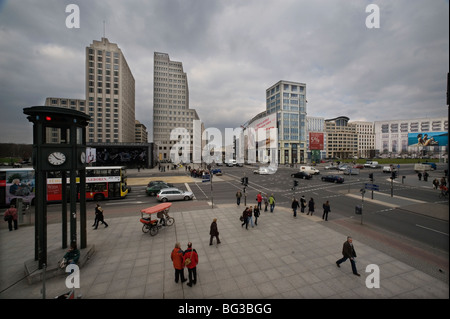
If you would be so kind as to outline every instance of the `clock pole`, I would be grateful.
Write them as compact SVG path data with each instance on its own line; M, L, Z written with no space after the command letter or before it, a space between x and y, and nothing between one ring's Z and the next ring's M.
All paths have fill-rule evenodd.
M86 180L85 175L86 165L85 161L86 141L86 128L90 119L88 115L80 111L59 107L35 106L24 109L24 114L28 115L27 119L34 124L33 129L33 166L35 170L36 187L35 192L35 260L38 260L39 269L43 269L47 263L47 173L52 172L59 172L62 179L62 235L62 248L67 248L67 197L70 199L70 216L69 220L70 228L70 242L78 242L77 228L77 201L79 192L80 220L80 237L81 244L79 248L87 248L86 217ZM70 192L67 196L66 178L69 171L70 183ZM79 183L76 182L79 176Z

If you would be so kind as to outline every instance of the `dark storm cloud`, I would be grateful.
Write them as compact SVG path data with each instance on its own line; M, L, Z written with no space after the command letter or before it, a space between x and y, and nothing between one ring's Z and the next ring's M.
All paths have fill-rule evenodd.
M136 81L136 117L151 131L153 99L153 55L155 51L168 53L172 61L181 61L188 76L190 107L195 108L206 127L237 127L265 109L265 89L280 80L301 82L307 85L308 115L329 118L341 115L349 116L351 120L377 120L445 116L446 75L449 69L448 1L372 1L380 7L381 17L380 29L369 29L365 27L366 7L371 1L227 0L190 0L116 1L112 0L76 1L43 0L39 1L8 1L0 7L0 78L1 142L30 142L31 128L22 112L23 107L42 104L47 96L85 98L85 47L103 36L105 20L106 38L118 44L125 56ZM80 6L80 29L66 29L65 6L74 2Z

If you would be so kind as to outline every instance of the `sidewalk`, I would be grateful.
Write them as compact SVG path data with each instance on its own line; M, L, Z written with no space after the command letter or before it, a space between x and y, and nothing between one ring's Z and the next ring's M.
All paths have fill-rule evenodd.
M448 283L443 282L376 249L361 242L354 236L353 241L358 258L357 267L361 277L353 276L349 260L337 268L335 262L339 259L346 236L326 226L320 217L300 214L295 219L287 208L276 207L274 213L262 212L256 227L242 228L239 219L243 208L232 204L203 210L172 213L176 224L161 230L155 237L142 233L139 216L121 217L108 220L110 227L94 230L88 227L88 245L95 245L95 252L91 258L80 270L80 287L75 293L85 299L149 298L168 299L220 299L325 298L337 299L412 298L446 299L450 296ZM34 256L34 227L22 227L16 231L0 230L0 299L20 298L41 299L42 282L30 284L24 279L24 262ZM174 273L170 254L177 240L185 250L188 241L192 242L199 255L199 263L197 267L198 281L192 288L174 281ZM46 297L52 298L69 290L65 287L66 273L46 280ZM61 249L61 256L65 253L60 247L61 225L52 223L48 228L48 251ZM376 264L380 271L380 288L366 288L366 279L373 273L365 272L367 265ZM213 218L217 218L221 244L209 246L209 228Z

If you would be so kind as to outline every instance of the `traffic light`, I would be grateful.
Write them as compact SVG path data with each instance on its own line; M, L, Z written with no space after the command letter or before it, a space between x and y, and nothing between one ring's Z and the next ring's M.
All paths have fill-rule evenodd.
M370 180L373 181L373 173L370 173L369 176Z
M249 185L248 184L248 177L242 177L241 180L241 184L245 186Z
M298 181L294 180L294 187L297 187L298 185Z
M392 171L391 174L391 178L392 180L396 178L397 178L397 172L396 171Z

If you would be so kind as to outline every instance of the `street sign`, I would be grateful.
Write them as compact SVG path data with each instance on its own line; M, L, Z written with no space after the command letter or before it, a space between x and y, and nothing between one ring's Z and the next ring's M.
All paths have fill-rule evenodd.
M374 184L365 183L365 189L379 191L379 186Z

